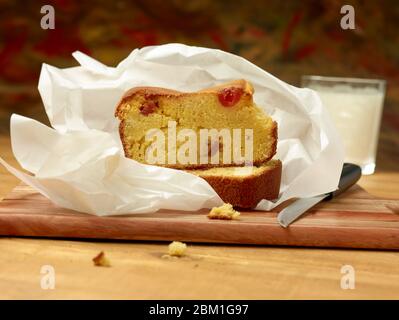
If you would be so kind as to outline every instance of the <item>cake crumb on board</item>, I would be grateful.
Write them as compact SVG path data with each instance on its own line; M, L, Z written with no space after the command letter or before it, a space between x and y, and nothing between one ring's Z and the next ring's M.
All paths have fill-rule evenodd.
M168 254L165 254L161 257L164 259L179 258L185 256L185 252L187 248L187 246L185 243L178 241L174 241L168 245Z
M95 266L106 267L111 267L110 261L106 256L105 258L105 254L102 250L97 256L92 259Z
M186 244L179 241L174 241L168 245L168 254L171 256L175 256L180 257L185 255L185 253L187 246Z
M232 220L238 219L239 215L240 217L240 212L237 211L233 209L233 206L229 203L225 203L221 206L217 207L213 207L207 216L210 219Z

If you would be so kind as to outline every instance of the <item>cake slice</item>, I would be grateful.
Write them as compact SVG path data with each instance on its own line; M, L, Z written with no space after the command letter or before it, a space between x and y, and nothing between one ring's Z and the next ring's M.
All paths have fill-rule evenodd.
M185 170L188 172L196 175L206 180L218 194L225 203L229 203L235 207L248 208L254 208L262 199L271 200L278 198L280 187L282 168L281 160L272 160L268 162L255 167L221 167L198 170Z
M271 159L276 152L277 136L277 125L267 114L253 103L253 86L245 80L237 80L222 85L195 92L189 93L154 87L137 87L130 90L123 96L116 109L115 116L119 118L120 122L119 132L126 157L144 163L181 169L191 169L232 166L242 166L250 164L259 165Z

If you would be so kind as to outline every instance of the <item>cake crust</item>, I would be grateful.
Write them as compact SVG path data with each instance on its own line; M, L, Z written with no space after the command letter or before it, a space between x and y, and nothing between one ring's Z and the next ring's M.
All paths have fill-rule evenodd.
M208 92L213 93L227 86L240 88L243 89L244 95L252 95L254 91L252 86L246 81L242 79L238 79L221 85L215 86L198 91L194 92L183 92L175 90L160 87L142 86L132 88L127 91L122 97L119 102L115 111L115 116L121 120L121 116L123 115L123 104L127 102L128 99L138 94L141 94L149 96L179 97L204 93Z
M282 169L282 164L280 160L273 160L259 167L258 166L253 174L243 175L223 174L223 168L218 168L217 172L209 174L209 171L214 169L198 170L185 170L188 172L196 175L207 181L218 194L224 202L232 204L235 207L248 209L249 208L254 208L262 199L271 200L278 198L280 188Z

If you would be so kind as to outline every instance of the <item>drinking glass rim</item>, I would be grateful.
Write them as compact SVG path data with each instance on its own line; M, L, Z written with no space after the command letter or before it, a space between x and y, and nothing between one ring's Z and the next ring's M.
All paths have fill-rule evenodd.
M361 78L349 77L340 77L328 76L306 75L302 75L301 80L301 81L306 80L317 80L329 82L344 82L348 83L369 84L379 84L383 86L384 88L386 85L386 80L382 79Z

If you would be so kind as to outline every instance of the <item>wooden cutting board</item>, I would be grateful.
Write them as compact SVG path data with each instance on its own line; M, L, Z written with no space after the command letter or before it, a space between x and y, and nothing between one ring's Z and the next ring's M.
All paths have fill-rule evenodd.
M57 207L29 186L19 184L0 204L0 235L7 236L55 237L66 238L84 238L138 240L152 240L167 241L178 240L189 242L224 243L324 247L369 248L376 249L399 249L399 200L387 200L374 198L358 186L353 187L345 193L333 200L319 204L303 217L286 229L279 226L276 220L276 215L285 206L281 206L272 212L250 211L242 211L240 219L235 221L209 220L206 216L208 209L197 212L165 211L155 213L126 216L99 217Z

